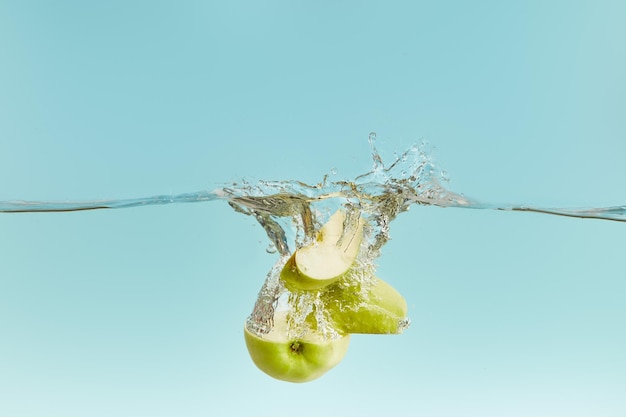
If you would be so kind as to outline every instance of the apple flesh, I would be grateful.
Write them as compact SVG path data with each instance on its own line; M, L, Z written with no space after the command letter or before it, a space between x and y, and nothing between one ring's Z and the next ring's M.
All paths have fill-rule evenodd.
M287 332L286 320L275 318L275 326L268 334L260 335L255 334L244 326L244 334L247 348L252 360L259 369L274 378L285 381L298 383L311 381L318 378L337 365L343 358L347 351L350 339L349 335L341 335L336 338L326 338L317 332L311 331L304 337L296 338L290 338Z
M289 258L281 273L281 278L289 290L319 290L337 281L341 276L347 272L354 263L358 255L363 235L364 220L359 218L347 225L346 213L342 210L338 210L319 231L315 242L299 249Z
M324 304L324 313L337 330L346 333L381 334L399 334L408 326L407 311L407 304L403 296L390 285L381 279L372 276L371 281L363 283L362 289L351 285L334 285L325 292L322 297Z

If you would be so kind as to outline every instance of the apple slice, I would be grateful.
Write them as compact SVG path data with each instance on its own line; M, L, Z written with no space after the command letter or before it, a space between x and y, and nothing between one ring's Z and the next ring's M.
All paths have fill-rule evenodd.
M363 234L364 220L359 217L356 221L346 224L346 215L344 211L339 210L330 217L327 223L323 225L318 233L316 241L295 251L286 264L281 273L281 278L289 289L304 290L317 290L325 287L337 281L353 264L359 252Z
M270 376L280 380L297 383L310 381L320 377L340 362L347 352L350 336L346 334L334 339L324 338L319 332L311 331L303 338L292 338L288 337L286 317L275 317L274 328L266 335L256 335L244 326L244 334L247 348L252 360L258 368Z
M403 296L390 285L381 279L373 277L373 281L365 284L365 288L361 289L350 286L336 285L330 288L322 295L325 308L324 312L337 330L347 333L382 334L399 334L410 324L407 318L407 304Z

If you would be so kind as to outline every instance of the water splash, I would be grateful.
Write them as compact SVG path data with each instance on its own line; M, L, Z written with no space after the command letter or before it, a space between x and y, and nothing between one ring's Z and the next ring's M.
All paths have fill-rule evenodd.
M328 181L328 174L320 183L312 185L297 181L261 181L253 185L246 182L230 184L212 191L202 191L172 195L161 195L132 199L77 201L0 201L0 213L64 212L128 208L156 205L205 202L225 200L235 208L247 213L253 210L257 218L282 213L289 216L293 210L304 211L302 218L305 234L311 235L311 218L306 212L306 207L312 202L340 197L360 200L365 204L377 206L396 206L390 212L394 213L388 220L408 208L411 204L461 208L527 212L582 218L626 222L626 205L594 208L564 208L536 207L528 205L498 204L476 201L453 192L442 186L441 182L448 183L449 179L446 171L437 169L425 147L415 145L393 159L391 164L386 166L376 146L377 134L373 132L368 135L373 164L372 170L351 180ZM270 226L270 233L278 232ZM333 167L332 174L336 175L337 170ZM282 247L276 246L279 253Z

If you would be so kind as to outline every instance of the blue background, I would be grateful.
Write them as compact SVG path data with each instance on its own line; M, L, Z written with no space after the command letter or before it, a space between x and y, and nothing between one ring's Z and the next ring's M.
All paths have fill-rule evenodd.
M626 4L620 1L318 2L0 1L0 200L80 200L135 197L202 190L240 179L296 179L315 183L333 168L346 179L371 168L366 135L375 130L388 156L424 139L436 148L437 164L449 172L451 189L482 200L552 206L604 206L626 204L626 42ZM274 381L253 367L243 343L242 326L266 274L277 257L266 253L267 239L254 220L233 212L224 202L76 213L0 215L0 416L94 416L318 415L473 416L623 416L626 412L626 321L625 225L618 223L519 213L414 207L392 224L392 238L379 262L379 274L406 295L414 324L401 336L354 336L346 359L325 377L301 386Z

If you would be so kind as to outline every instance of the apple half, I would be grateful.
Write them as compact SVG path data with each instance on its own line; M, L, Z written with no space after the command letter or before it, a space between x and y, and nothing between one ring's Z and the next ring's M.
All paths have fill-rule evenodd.
M335 328L339 331L347 333L376 334L399 334L408 326L407 311L408 310L406 301L402 295L388 283L377 277L371 277L372 281L366 283L364 288L356 288L352 286L335 285L329 289L322 295L325 309L324 313Z
M319 290L337 281L341 276L347 272L354 263L358 255L363 235L364 220L360 217L351 224L346 224L346 213L342 210L337 210L321 228L314 242L295 251L284 266L280 276L287 288L298 290Z
M298 383L311 381L318 378L337 365L344 357L348 348L350 336L346 334L333 339L325 338L319 332L311 331L305 336L300 338L290 338L288 335L286 322L285 318L275 319L275 325L268 334L257 335L244 326L244 335L248 351L253 362L259 369L274 378L285 381Z

